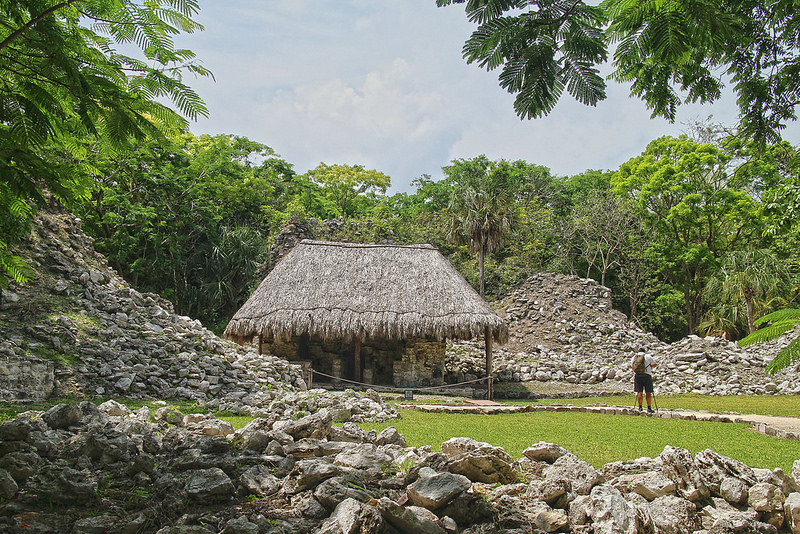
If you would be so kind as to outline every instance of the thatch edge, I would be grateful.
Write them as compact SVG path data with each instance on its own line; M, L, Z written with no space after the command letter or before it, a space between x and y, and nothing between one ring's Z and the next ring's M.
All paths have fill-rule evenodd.
M308 310L279 310L257 318L231 320L225 330L225 336L232 338L259 335L269 338L287 339L305 333L325 339L334 339L357 335L363 339L376 338L401 339L410 338L432 338L440 341L451 340L467 340L483 337L487 326L491 331L493 340L500 345L508 340L508 327L498 315L483 314L483 320L475 320L475 314L450 315L437 317L415 313L399 313L390 311L378 313L355 312L345 309L325 309ZM390 329L383 325L391 325Z

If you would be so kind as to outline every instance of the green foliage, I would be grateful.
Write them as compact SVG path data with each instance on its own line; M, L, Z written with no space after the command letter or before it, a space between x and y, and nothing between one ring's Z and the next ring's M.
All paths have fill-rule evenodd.
M4 273L6 276L0 276L0 290L8 288L8 282L6 275L16 282L21 283L27 282L33 278L35 273L31 267L20 257L10 254L5 250L6 245L0 240L0 273Z
M760 215L758 202L739 186L731 164L732 156L714 144L699 144L683 136L677 139L665 137L650 143L643 154L624 163L611 179L614 193L637 203L640 215L654 232L654 239L646 249L659 274L676 289L683 293L685 314L689 333L694 332L706 308L702 293L708 273L716 271L721 258L726 252L758 242L763 226L763 219Z
M729 303L735 310L740 302L746 306L745 318L748 335L755 331L755 313L776 298L785 298L789 296L788 285L788 273L776 256L768 250L745 249L728 253L723 260L718 272L707 280L704 290L708 302Z
M316 168L308 172L307 179L320 186L323 197L327 200L332 212L329 216L354 216L363 212L366 204L375 203L375 197L369 197L364 194L378 192L385 195L386 190L391 184L389 176L376 170L367 170L359 165L352 166L336 164L331 166L321 162Z
M466 2L467 18L479 26L463 46L463 54L468 63L475 63L489 71L502 66L499 78L500 86L516 96L514 106L518 116L525 118L537 118L549 113L565 91L583 104L594 105L605 98L605 82L595 66L608 58L602 30L605 21L603 9L577 2L523 0L511 2ZM465 0L437 0L437 6L465 3Z
M605 83L596 70L607 61L609 49L614 49L611 78L631 85L631 94L642 99L653 114L674 121L681 102L714 102L722 96L725 81L730 80L738 102L740 134L764 144L777 142L787 122L796 120L796 108L800 99L800 42L797 37L800 26L797 4L792 0L720 0L699 2L695 0L607 0L595 7L581 1L535 0L495 1L437 0L437 5L465 4L467 18L478 26L462 48L466 60L491 70L502 66L499 85L517 96L514 105L518 116L531 118L549 114L565 90L581 103L592 105L605 98Z
M511 206L512 193L510 168L507 162L490 162L484 155L470 160L455 160L452 165L442 168L454 185L447 210L450 217L450 231L448 237L456 243L468 243L470 252L479 254L480 286L480 296L484 295L485 286L484 271L486 255L500 248L510 232L513 221L513 212Z
M144 142L132 153L98 159L99 188L95 190L92 203L83 206L84 229L96 239L96 246L128 281L141 290L157 292L173 301L178 312L201 319L207 326L219 329L246 299L259 267L266 260L267 236L284 222L288 199L296 186L290 165L276 157L270 148L242 137L174 135L170 142Z
M13 244L25 233L26 223L32 215L31 204L43 202L45 189L61 202L70 203L88 198L94 169L85 161L90 153L124 150L131 138L158 137L162 131L186 126L186 117L193 118L207 113L201 99L180 80L184 71L207 76L208 71L195 63L191 51L174 48L173 36L182 32L190 33L203 28L190 18L198 9L194 0L155 0L143 4L131 1L75 0L60 3L53 0L11 0L0 6L0 183L0 240L4 248ZM131 57L118 52L117 45L130 43L139 48L146 60ZM9 272L18 262L4 253L1 270L21 282L20 271ZM177 108L177 113L163 103L170 100Z

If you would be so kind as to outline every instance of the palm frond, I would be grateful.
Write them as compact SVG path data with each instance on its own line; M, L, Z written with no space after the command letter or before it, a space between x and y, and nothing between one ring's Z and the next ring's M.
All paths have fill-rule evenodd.
M742 347L754 344L768 342L776 339L788 331L792 330L796 325L796 323L788 322L780 322L768 326L755 331L739 341L737 346Z
M755 325L758 326L767 323L792 322L795 324L800 323L800 309L790 308L787 308L775 311L761 317L755 321Z
M800 360L800 337L797 337L786 347L766 366L765 371L767 375L772 375Z

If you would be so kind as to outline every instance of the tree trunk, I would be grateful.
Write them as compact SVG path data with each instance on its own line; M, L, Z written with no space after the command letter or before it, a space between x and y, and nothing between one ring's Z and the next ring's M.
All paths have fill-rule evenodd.
M747 316L748 328L748 334L753 334L756 330L754 323L754 306L752 298L745 298Z
M484 241L481 245L479 253L479 262L480 284L480 296L483 297L484 295L484 272L485 250L486 245Z

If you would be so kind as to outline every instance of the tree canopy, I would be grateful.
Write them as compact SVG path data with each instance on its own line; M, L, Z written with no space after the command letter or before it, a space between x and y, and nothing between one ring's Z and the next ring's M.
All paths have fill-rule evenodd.
M794 0L665 0L606 0L596 7L579 0L437 0L437 6L464 4L468 19L478 25L463 47L464 59L490 70L500 67L499 85L516 96L514 106L519 117L530 118L548 115L565 91L583 104L594 105L605 98L606 81L598 74L613 48L611 79L631 85L631 95L642 99L653 114L675 121L678 104L690 102L714 102L722 96L726 82L732 85L740 112L740 134L763 143L776 143L787 122L796 120L796 110L800 100L800 39L800 13Z
M65 202L88 198L91 189L93 170L86 160L91 153L123 150L130 140L161 136L161 132L187 127L186 119L208 114L202 100L181 78L187 72L202 76L211 74L196 62L193 52L174 47L173 35L203 29L191 17L199 10L196 0L154 0L142 3L131 0L8 0L0 5L0 211L5 221L0 227L0 268L16 280L25 275L13 267L17 262L7 251L7 245L22 236L32 213L31 202L42 202L44 189ZM120 52L121 45L141 51L142 57L138 58ZM0 274L0 285L7 280ZM166 105L168 100L176 109Z

